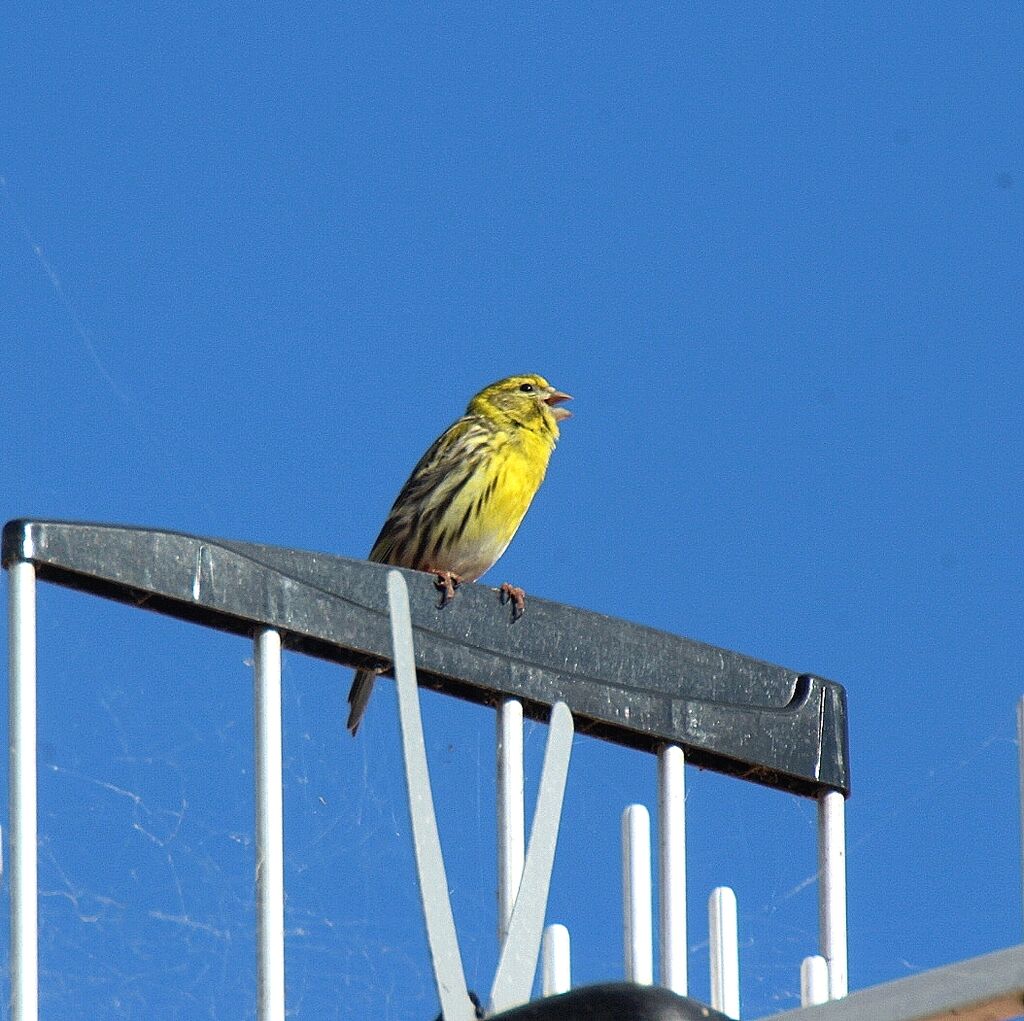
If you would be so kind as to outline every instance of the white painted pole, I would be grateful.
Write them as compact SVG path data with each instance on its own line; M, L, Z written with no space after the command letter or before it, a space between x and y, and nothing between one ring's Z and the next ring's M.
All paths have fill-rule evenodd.
M661 749L658 759L659 791L659 839L660 979L662 985L681 995L687 995L688 985L685 818L685 758L682 748L668 744Z
M627 980L643 984L652 984L653 978L651 857L649 812L644 805L634 804L624 810L622 818L623 864L623 895L625 974Z
M573 716L567 704L559 701L551 707L548 737L520 888L509 924L507 938L501 952L492 985L490 999L492 1011L498 1013L528 1002L532 991L542 944L544 923L574 733Z
M830 999L845 997L848 991L846 870L845 825L845 800L841 792L829 791L818 798L819 914L820 946L822 956L828 961Z
M716 887L709 897L709 930L711 993L712 1007L736 1019L740 1016L737 909L735 893L729 887Z
M826 1003L829 999L829 977L827 961L821 955L812 955L803 959L800 970L801 988L801 1006L805 1007Z
M33 563L20 561L9 566L9 763L11 942L11 1021L36 1021L38 1016L37 798L36 719L36 616L35 571Z
M281 670L281 639L278 631L267 629L258 633L254 642L254 753L257 948L257 1021L285 1021L283 834Z
M542 974L542 995L547 996L568 992L571 987L571 965L570 938L568 930L564 925L555 923L546 927L544 934L542 952L543 967Z
M1021 846L1021 872L1022 912L1024 912L1024 697L1021 697L1017 705L1017 732L1018 754L1019 784L1020 816Z
M498 929L499 948L503 945L507 936L509 924L522 879L525 851L524 771L523 762L523 711L521 701L509 699L499 704L496 715L497 739L496 759L497 813Z

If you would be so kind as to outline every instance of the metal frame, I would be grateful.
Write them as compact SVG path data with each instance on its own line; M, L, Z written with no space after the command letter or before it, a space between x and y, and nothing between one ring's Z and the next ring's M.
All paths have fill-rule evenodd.
M454 606L438 612L427 577L366 563L250 544L115 526L15 521L4 528L3 557L10 579L11 934L12 1019L34 1021L38 1014L35 583L37 577L249 637L254 640L254 720L258 1007L259 1021L282 1021L285 1015L281 679L281 646L358 666L389 659L404 696L403 737L414 822L421 830L416 856L434 876L443 867L429 794L418 709L412 639L425 665L419 681L477 702L498 700L499 929L503 947L492 996L494 1010L525 1001L535 972L575 714L593 735L658 753L661 982L676 993L686 993L685 762L819 799L821 949L828 963L830 996L843 996L847 985L844 818L848 771L844 692L835 684L631 624L535 599L523 622L498 621L488 589L467 585ZM651 983L650 832L646 810L628 809L627 873L630 878L630 974ZM524 847L522 716L543 717L553 705L550 736L529 848ZM548 930L544 987L561 988L569 982L568 935L561 927ZM444 882L424 885L425 912L435 912L431 945L437 959L457 960L454 922L445 920L443 905L428 906L429 888L446 890ZM461 1021L469 1000L448 996L444 1016ZM465 988L460 964L442 980L447 990ZM468 618L479 648L463 642ZM382 607L378 593L387 573L388 603ZM416 589L416 614L410 613L407 586Z

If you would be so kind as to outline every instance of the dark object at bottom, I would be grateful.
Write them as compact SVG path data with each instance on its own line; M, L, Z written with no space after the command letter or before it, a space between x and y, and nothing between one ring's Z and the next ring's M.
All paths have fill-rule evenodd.
M666 988L628 983L608 983L578 988L564 994L543 998L491 1017L488 1021L729 1021L728 1016L695 1000L677 995Z

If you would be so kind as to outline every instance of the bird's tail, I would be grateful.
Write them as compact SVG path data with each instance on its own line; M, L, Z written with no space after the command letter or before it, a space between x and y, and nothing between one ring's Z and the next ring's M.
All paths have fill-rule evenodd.
M346 727L355 736L370 699L377 674L372 671L361 670L356 672L348 697L350 709Z

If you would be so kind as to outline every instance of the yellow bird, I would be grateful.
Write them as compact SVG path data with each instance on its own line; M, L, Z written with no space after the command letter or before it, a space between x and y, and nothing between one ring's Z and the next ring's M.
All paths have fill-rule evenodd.
M571 399L537 375L515 375L491 384L473 397L463 416L451 425L428 449L413 470L394 503L368 558L372 561L436 574L443 604L453 598L459 582L477 580L502 556L522 521L545 476L548 463L559 436L558 423L572 414L558 404ZM355 735L368 703L376 675L370 671L357 671L350 693L347 727ZM502 601L511 600L517 617L524 610L524 591L506 583L501 586Z

